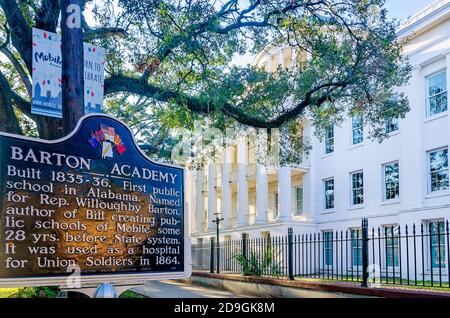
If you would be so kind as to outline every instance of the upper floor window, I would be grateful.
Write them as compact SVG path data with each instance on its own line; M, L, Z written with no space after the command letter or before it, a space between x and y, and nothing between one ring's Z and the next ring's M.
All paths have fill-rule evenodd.
M428 111L428 116L432 116L438 114L447 110L448 106L448 96L447 87L446 70L445 70L438 73L427 78L427 89Z
M446 190L449 188L449 182L448 159L448 148L444 148L436 151L429 152L429 191L434 192Z
M332 177L331 179L325 180L324 183L324 187L325 205L325 209L330 209L334 208L334 180Z
M296 213L297 215L301 215L303 212L303 188L301 187L297 187L296 190Z
M329 154L334 152L334 125L329 125L325 130L325 154Z
M385 127L386 133L390 133L398 130L398 118L396 117L394 118L389 119L386 121L386 125Z
M353 117L352 118L352 143L353 145L358 144L363 142L363 137L364 139L363 132L363 120L362 116L355 116Z
M388 200L395 199L399 197L399 166L398 162L394 162L396 163L385 164L383 167L384 196L384 200Z
M351 190L352 196L352 205L359 205L364 203L364 186L363 173L361 170L360 172L356 172L351 174L351 180L352 192Z
M397 93L394 93L390 100L392 103L390 107L389 106L389 111L386 118L385 126L385 130L387 134L398 130L399 128L399 120L398 116L393 116L394 111L398 108L398 101L399 97ZM392 113L390 112L392 109Z

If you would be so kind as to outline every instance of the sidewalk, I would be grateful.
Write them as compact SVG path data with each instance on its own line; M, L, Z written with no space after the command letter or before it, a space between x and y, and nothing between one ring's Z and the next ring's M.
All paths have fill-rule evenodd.
M238 298L249 297L244 295L238 295L228 291L218 290L217 289L188 284L177 281L149 281L144 286L131 289L138 293L151 298Z
M417 288L409 288L405 285L381 285L381 287L373 288L361 287L361 283L352 282L330 281L323 281L316 279L305 279L305 278L290 280L283 278L260 277L244 276L234 273L225 273L217 274L204 271L194 271L192 274L193 281L198 284L213 286L217 288L230 289L258 297L263 290L264 292L264 297L303 297L307 298L312 297L366 297L411 298L445 298L450 299L450 294L448 290L425 290Z

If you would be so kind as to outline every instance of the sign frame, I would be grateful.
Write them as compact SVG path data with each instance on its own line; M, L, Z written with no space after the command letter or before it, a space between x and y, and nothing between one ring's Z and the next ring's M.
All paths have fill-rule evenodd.
M160 272L156 273L142 272L132 272L113 274L84 274L80 273L78 277L81 286L73 287L67 285L68 280L72 281L75 279L71 274L63 276L47 276L16 278L0 278L0 288L19 287L59 286L64 289L75 289L97 286L102 283L108 282L114 285L133 285L142 284L146 281L155 280L180 279L185 279L190 277L192 272L191 245L189 227L189 221L187 203L185 195L186 181L184 168L180 166L152 161L140 148L132 132L128 125L122 121L112 116L101 113L89 113L80 118L74 130L67 136L54 140L47 140L2 132L0 132L0 136L50 145L60 143L65 141L77 134L84 120L91 117L100 117L109 119L115 121L124 127L128 131L139 154L146 160L155 165L169 167L181 170L183 177L182 189L183 195L183 213L184 247L183 272Z

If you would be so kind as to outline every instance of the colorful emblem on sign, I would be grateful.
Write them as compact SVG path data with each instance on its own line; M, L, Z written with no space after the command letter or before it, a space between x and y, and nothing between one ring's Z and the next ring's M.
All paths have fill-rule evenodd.
M102 158L113 158L113 149L115 148L119 155L126 151L125 145L122 142L120 136L116 133L114 128L107 126L103 124L100 124L100 129L96 131L91 132L91 136L88 141L92 148L97 149L100 145L102 149L101 152Z

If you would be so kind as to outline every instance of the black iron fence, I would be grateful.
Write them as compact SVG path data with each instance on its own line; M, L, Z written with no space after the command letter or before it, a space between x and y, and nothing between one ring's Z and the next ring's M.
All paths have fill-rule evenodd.
M222 242L217 246L213 240L202 245L193 245L192 250L194 270L206 270L249 275L296 278L301 277L331 280L360 282L364 285L369 284L388 284L422 286L449 288L450 266L450 242L449 221L438 221L409 226L386 226L369 229L366 219L360 228L343 231L325 231L307 234L294 234L291 228L285 236L258 238L249 238L243 234L242 239Z

